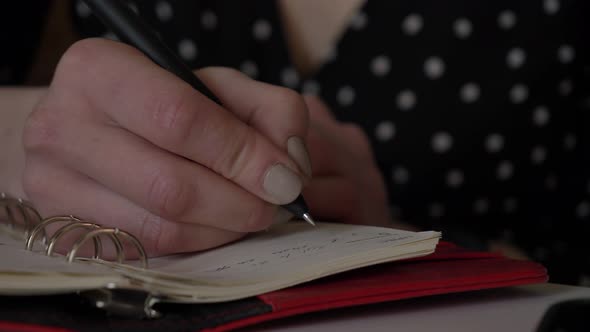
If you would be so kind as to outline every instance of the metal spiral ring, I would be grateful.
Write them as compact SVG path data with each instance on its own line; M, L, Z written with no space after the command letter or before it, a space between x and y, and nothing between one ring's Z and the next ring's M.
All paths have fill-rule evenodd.
M3 192L0 192L0 209L4 210L4 215L6 219L4 222L8 224L10 227L15 228L18 226L22 226L24 228L23 233L26 238L33 228L42 221L42 218L35 208L34 209L30 203L20 198L15 198ZM19 224L18 221L22 221L22 224Z
M29 202L22 199L13 197L0 191L0 223L6 223L10 228L22 227L25 241L25 248L30 251L34 251L34 245L39 242L44 244L44 253L51 257L58 242L65 236L76 230L86 230L78 238L66 255L67 262L85 259L77 256L79 250L88 240L92 239L94 246L93 260L101 261L103 248L101 236L106 235L114 245L116 252L116 261L122 265L125 261L125 251L122 240L133 245L137 251L143 268L148 269L148 258L144 248L140 241L130 233L114 228L105 228L96 223L81 219L72 215L55 216L43 219L37 210ZM47 226L58 223L62 223L51 237L47 237ZM41 237L41 241L37 238Z

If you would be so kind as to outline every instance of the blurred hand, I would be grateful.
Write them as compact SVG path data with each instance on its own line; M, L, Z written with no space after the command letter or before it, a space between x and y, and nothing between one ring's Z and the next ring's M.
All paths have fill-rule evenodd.
M43 215L72 214L112 227L118 227L138 236L151 256L206 249L238 239L247 233L268 228L272 223L290 216L277 206L294 200L310 177L311 169L303 141L308 133L308 113L303 99L291 90L254 81L236 71L222 68L209 68L195 72L220 99L224 107L217 105L131 47L107 40L89 39L77 43L68 50L61 60L51 85L28 119L22 136L27 156L22 186ZM320 193L330 182L320 179L311 191ZM329 174L335 167L319 162L321 174ZM331 208L321 205L318 210L329 212Z
M304 96L310 114L311 125L308 137L308 144L313 166L313 178L303 192L314 218L321 220L331 220L349 223L389 226L393 225L391 218L384 182L375 162L369 140L360 127L354 124L342 123L334 118L325 104L316 97L312 96Z

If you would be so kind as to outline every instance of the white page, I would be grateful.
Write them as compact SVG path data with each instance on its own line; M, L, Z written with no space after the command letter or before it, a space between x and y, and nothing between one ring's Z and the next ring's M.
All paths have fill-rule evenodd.
M61 256L48 257L43 253L29 251L25 249L25 244L23 239L16 239L0 229L0 275L4 272L52 273L67 273L91 275L114 275L118 274L105 266L95 264L83 263L70 264L66 261L65 257Z
M195 255L179 255L150 259L150 271L176 278L192 279L202 283L232 283L255 282L267 279L272 279L284 274L296 274L309 269L314 266L326 266L330 264L336 267L355 263L354 258L366 252L380 252L381 256L396 256L396 247L440 237L438 232L411 232L385 228L342 224L320 223L315 227L302 223L286 223L273 228L267 232L262 232L242 241L206 252ZM428 244L426 249L434 249L433 244Z

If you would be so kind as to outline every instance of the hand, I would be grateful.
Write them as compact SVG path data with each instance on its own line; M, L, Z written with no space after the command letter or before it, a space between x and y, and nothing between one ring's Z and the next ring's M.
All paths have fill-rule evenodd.
M106 226L124 229L139 237L150 256L206 249L236 240L249 232L267 229L274 221L290 217L278 205L294 201L311 174L310 164L303 142L308 130L308 113L303 99L293 91L254 81L236 71L222 68L209 68L195 72L221 101L224 107L220 107L128 45L100 39L90 39L76 43L62 57L51 85L28 119L23 136L26 158L23 185L26 193L43 215L72 214L95 221Z
M311 125L308 137L308 144L313 166L313 178L303 192L314 218L321 220L330 220L361 224L367 224L381 226L393 226L392 222L384 182L375 162L369 140L360 127L353 124L338 122L332 115L324 103L316 97L310 96L304 96L310 113Z

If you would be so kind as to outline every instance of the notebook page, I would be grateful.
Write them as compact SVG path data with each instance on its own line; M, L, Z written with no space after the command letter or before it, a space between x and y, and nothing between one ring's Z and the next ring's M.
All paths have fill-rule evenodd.
M336 269L348 265L354 265L360 256L365 256L369 253L379 253L380 258L387 257L395 257L404 245L425 242L424 248L413 249L418 253L422 250L433 250L440 235L436 232L412 232L378 227L325 223L320 223L315 228L303 223L293 222L275 226L267 232L261 232L247 239L206 252L192 255L180 255L150 259L150 272L176 279L187 279L202 284L240 284L278 278L282 275L292 275L308 271L312 273L313 266L332 267ZM428 240L437 239L433 242Z
M0 231L0 275L4 272L39 273L66 273L92 275L117 275L112 271L108 267L94 264L86 264L82 263L72 264L68 263L63 256L55 257L49 257L42 253L29 251L24 249L25 244L23 239L18 239L1 230Z

